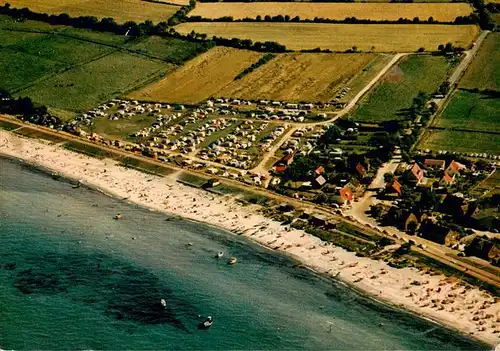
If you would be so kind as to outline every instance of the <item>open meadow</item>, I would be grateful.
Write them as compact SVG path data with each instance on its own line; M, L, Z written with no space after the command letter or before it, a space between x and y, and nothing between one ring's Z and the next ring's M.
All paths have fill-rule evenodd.
M446 79L447 75L452 67L443 56L417 55L412 55L401 61L399 65L392 67L382 79L380 83L359 102L359 105L351 115L354 120L375 123L391 120L395 120L406 119L405 110L411 107L414 98L422 91L427 93L431 93L435 92L441 83Z
M355 75L361 71L373 60L379 55L373 54L330 54L294 53L292 54L280 54L270 61L253 72L246 75L241 79L233 81L218 91L217 96L241 98L246 99L268 99L290 101L330 101L335 95L340 86L348 83Z
M418 147L420 149L429 149L435 151L443 150L444 151L451 151L467 153L486 153L498 156L500 148L500 134L490 134L478 132L468 132L448 130L428 130L424 134Z
M162 101L182 103L195 103L203 100L217 93L220 88L233 81L236 75L237 75L252 64L258 61L263 55L259 53L250 51L221 47L216 47L193 59L169 74L163 79L147 86L142 89L129 94L129 98L134 99L156 101Z
M500 91L500 33L490 33L483 43L478 53L466 71L458 86L462 88L472 89L476 88L480 90L487 90L485 89Z
M480 29L473 25L452 26L448 25L421 25L405 24L401 25L381 24L360 25L356 24L289 23L259 23L189 22L175 27L178 32L187 34L193 31L206 34L210 37L217 36L228 38L250 39L255 42L274 41L286 46L289 50L297 50L318 48L341 52L351 49L354 45L359 51L388 52L413 52L421 48L431 51L436 50L439 44L450 42L455 46L468 47L477 36Z
M174 66L160 61L151 60L135 55L119 52L115 52L99 59L77 67L44 80L15 94L19 96L28 96L38 103L65 110L81 111L90 109L103 102L134 89L152 80L157 79Z
M452 96L451 100L439 118L436 119L435 125L439 127L448 128L455 128L469 130L485 131L486 132L493 131L500 132L500 99L494 97L486 94L468 92L459 90Z
M65 13L71 16L94 16L100 18L110 17L115 19L116 22L121 23L128 21L142 22L149 19L155 23L165 21L175 13L179 8L179 6L140 0L119 0L115 1L111 0L10 0L8 1L0 1L0 6L10 2L12 7L18 8L22 8L26 7L33 11L42 13L53 14L58 14Z
M421 20L426 20L432 16L436 21L447 22L453 22L457 16L468 16L472 11L471 5L464 3L349 3L318 3L296 2L254 2L246 3L224 2L216 3L198 3L193 11L189 15L212 19L229 16L235 19L252 18L270 16L287 15L293 18L297 16L301 19L314 19L315 17L339 20L343 20L348 17L354 17L358 19L383 20L395 21L401 18L413 19L417 17Z

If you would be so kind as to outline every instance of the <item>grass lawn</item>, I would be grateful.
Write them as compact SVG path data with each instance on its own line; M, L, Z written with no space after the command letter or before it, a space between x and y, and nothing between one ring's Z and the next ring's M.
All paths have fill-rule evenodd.
M498 154L500 149L500 135L494 134L455 131L449 130L433 130L431 131L427 131L419 145L419 149L430 149L436 151L442 150L447 151L466 152L479 153Z
M480 90L490 89L500 91L500 65L498 64L500 61L500 33L490 33L483 43L478 53L466 71L459 83L459 87L471 89L476 88Z
M74 111L82 111L90 109L102 102L140 86L170 70L174 66L158 61L151 61L138 56L118 52L112 54L60 74L43 81L27 89L17 93L18 95L31 97L35 102L57 108Z
M41 132L43 131L34 130L27 128L21 128L15 131L14 132L14 133L28 137L38 139L42 139L50 141L57 143L59 143L67 140L67 139L60 137L47 133Z
M8 131L16 129L21 127L22 126L17 124L4 121L0 120L0 129L3 129Z
M422 91L428 93L433 93L446 78L448 73L452 67L446 62L445 58L439 56L415 55L409 57L397 66L393 67L386 75L381 82L366 96L361 100L360 105L351 115L354 120L375 123L390 120L406 118L405 109L411 107L414 98Z
M131 140L128 136L130 134L138 131L145 127L148 127L152 125L152 123L156 121L156 117L144 115L136 115L130 118L126 118L117 120L109 120L105 117L99 118L94 119L94 124L92 128L92 131L101 135L106 136L112 138L122 139L126 139Z
M459 128L486 131L500 131L500 120L498 119L500 115L500 99L477 93L472 93L465 91L458 91L453 96L450 102L436 123L437 126L447 128Z
M94 146L81 143L77 141L71 141L63 145L66 149L100 159L109 158L116 159L120 159L113 153Z

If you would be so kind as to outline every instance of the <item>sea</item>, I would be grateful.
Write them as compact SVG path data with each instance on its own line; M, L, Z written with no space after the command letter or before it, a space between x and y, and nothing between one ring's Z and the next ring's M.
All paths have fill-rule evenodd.
M300 268L294 260L261 247L240 236L203 224L149 210L84 187L74 188L75 183L10 159L0 158L0 349L95 350L99 349L182 350L298 350L484 350L488 347L429 321L370 299L339 282ZM197 327L209 315L213 317L213 327L203 330ZM237 256L238 264L227 265L228 256ZM226 258L219 260L214 256L221 250ZM119 220L112 219L118 212L123 217ZM166 307L159 302L165 299Z

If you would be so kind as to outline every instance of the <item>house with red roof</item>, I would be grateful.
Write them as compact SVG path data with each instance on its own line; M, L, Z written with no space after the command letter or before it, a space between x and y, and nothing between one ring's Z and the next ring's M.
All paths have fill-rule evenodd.
M345 186L341 188L338 191L337 195L333 197L333 200L338 204L342 206L349 206L352 202L354 198L354 197L353 193L349 187Z
M401 184L395 179L386 184L385 194L388 196L401 196L402 194Z
M452 160L445 172L447 174L452 177L453 177L459 174L462 170L466 170L467 168L466 166L460 163L453 160Z
M449 186L455 183L455 181L454 176L450 176L448 173L444 172L444 174L440 182L442 185Z
M323 166L318 167L317 169L315 169L314 173L317 175L323 175L325 172L325 170Z
M288 166L292 163L293 163L294 158L294 154L292 153L289 154L284 156L278 161L278 164L282 164Z
M419 185L424 177L424 172L417 163L414 163L408 171L409 180L413 182L418 185L418 183Z
M355 168L356 168L356 170L361 177L364 177L366 175L367 171L364 166L360 163L358 163Z
M445 160L433 159L425 159L423 164L424 168L440 170L444 170L445 168Z

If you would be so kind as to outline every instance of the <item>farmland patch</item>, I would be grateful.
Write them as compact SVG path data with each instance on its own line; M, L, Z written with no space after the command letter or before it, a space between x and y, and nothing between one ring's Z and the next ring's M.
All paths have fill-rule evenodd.
M179 6L138 0L120 0L118 4L112 0L60 0L56 1L48 0L8 0L12 7L18 8L22 8L26 7L33 11L42 13L55 14L65 13L73 17L82 16L94 16L100 18L113 17L117 23L122 23L129 21L141 22L147 20L155 22L165 21L180 8ZM3 5L7 1L2 1Z
M450 42L455 46L468 47L478 35L478 27L471 25L452 26L448 25L421 25L405 24L401 25L381 24L360 25L350 24L296 23L260 23L188 22L175 27L180 33L187 34L193 31L206 34L210 37L214 35L227 38L249 39L255 42L276 41L291 50L313 49L318 48L342 52L356 47L357 50L379 52L413 52L422 47L427 50L435 51L439 44Z
M117 52L84 65L54 76L16 94L18 95L29 96L36 102L52 107L76 111L89 109L114 96L124 93L145 83L149 80L157 78L174 66L158 61L147 60L138 56Z
M452 67L447 63L445 58L441 56L414 55L416 56L410 56L395 67L383 78L382 82L378 85L366 96L361 101L359 107L351 114L354 120L370 122L380 122L390 120L406 118L405 109L411 107L414 98L422 91L428 93L433 93L446 78L448 73Z
M436 125L440 127L449 128L458 128L470 130L487 131L500 131L500 99L494 97L486 94L474 93L463 91L458 91L453 96L451 100L437 121Z
M219 91L220 87L232 82L235 76L260 58L262 54L249 51L233 49L222 47L217 47L188 62L183 66L172 72L165 78L129 95L131 99L185 103L195 103L208 98Z
M432 16L436 21L447 22L453 22L457 16L467 16L473 11L468 3L318 3L296 2L251 2L247 3L223 2L198 3L195 8L189 15L212 19L229 16L237 19L250 18L254 19L259 15L262 19L267 15L272 17L280 15L292 18L297 16L302 19L324 18L338 20L343 20L348 17L354 17L358 19L367 19L379 21L384 20L396 21L400 18L412 19L417 17L421 20L426 20Z
M245 76L240 80L233 81L218 92L216 96L233 97L247 99L269 99L289 101L330 101L334 96L340 85L347 83L372 60L378 56L374 54L301 54L296 53L292 54L279 54L271 61Z
M425 133L419 146L420 149L429 149L435 151L443 150L444 151L453 151L467 153L484 153L496 155L499 153L500 147L500 135L496 134L491 134L476 132L467 132L447 130L430 130Z
M471 89L477 88L480 90L487 90L485 89L500 91L500 33L490 33L483 43L478 53L466 71L464 76L459 83L459 87Z

